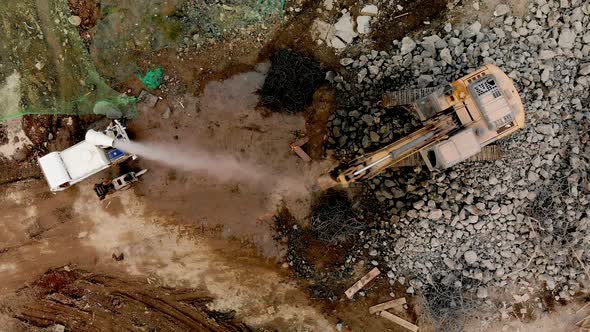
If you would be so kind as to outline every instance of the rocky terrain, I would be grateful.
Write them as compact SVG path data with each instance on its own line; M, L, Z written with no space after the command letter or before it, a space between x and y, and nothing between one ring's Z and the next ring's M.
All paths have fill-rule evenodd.
M430 173L424 168L393 170L357 187L381 203L381 220L375 220L370 231L361 234L373 265L385 267L391 284L402 283L408 294L427 293L430 288L443 286L470 293L479 301L488 305L490 317L506 318L513 313L526 315L527 307L545 310L557 301L566 301L588 288L589 276L584 262L589 258L589 206L590 185L587 166L590 161L590 94L590 4L582 0L560 1L533 0L525 17L512 16L510 5L498 5L488 27L476 22L466 26L445 25L440 33L395 41L391 52L367 50L359 56L341 55L342 70L328 74L328 79L347 97L330 119L329 146L338 155L350 158L375 149L398 138L416 123L404 110L383 110L380 103L384 90L438 86L448 83L485 64L496 64L516 82L526 108L527 128L501 143L504 155L501 161L482 163L465 163L441 173Z

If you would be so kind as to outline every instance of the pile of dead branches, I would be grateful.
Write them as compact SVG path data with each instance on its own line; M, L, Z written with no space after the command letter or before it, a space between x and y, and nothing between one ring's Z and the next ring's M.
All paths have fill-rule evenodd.
M320 196L312 207L311 226L312 229L318 239L327 243L334 244L346 241L352 237L357 236L359 232L366 228L366 224L358 220L348 195L344 191L329 190Z
M466 324L470 317L471 313L475 312L478 308L478 302L475 294L466 293L464 287L457 287L453 284L446 284L440 281L433 281L424 288L422 295L423 306L427 318L433 326L434 330L439 331L458 332L464 330Z
M282 112L295 113L304 111L306 106L311 102L315 91L323 81L325 74L319 63L307 57L289 50L283 49L274 54L271 59L272 64L261 91L261 105L267 107L273 111Z

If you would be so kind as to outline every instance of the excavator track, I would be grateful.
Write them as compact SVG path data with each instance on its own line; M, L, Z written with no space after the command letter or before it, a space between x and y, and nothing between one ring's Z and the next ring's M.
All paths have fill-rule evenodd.
M432 87L430 88L410 89L394 91L389 91L385 92L382 98L382 104L384 108L390 108L398 106L409 106L417 100L422 98L436 91L439 87Z

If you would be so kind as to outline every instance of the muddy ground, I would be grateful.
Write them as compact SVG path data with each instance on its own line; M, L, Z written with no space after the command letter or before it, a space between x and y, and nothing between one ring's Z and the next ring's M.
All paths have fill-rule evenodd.
M160 98L156 106L143 102L138 104L139 117L128 122L130 134L137 141L165 143L225 153L246 159L266 170L267 183L252 185L240 180L221 184L206 175L174 170L142 159L116 169L112 169L60 194L50 194L35 161L42 154L64 148L82 139L87 128L105 126L102 117L32 116L6 122L0 129L0 188L3 231L0 235L0 322L11 331L49 330L62 325L68 331L211 330L218 331L265 330L290 331L330 331L339 328L356 331L401 331L397 326L367 313L368 306L406 295L381 276L364 291L366 296L350 302L342 292L370 269L370 261L358 261L353 271L338 270L348 253L363 244L354 243L354 237L336 244L317 239L317 234L309 232L310 208L318 194L313 184L318 175L331 168L333 162L323 161L325 124L339 97L329 86L320 87L304 114L275 113L259 107L257 91L263 82L270 57L277 49L290 48L318 60L326 70L339 70L338 58L331 49L316 44L306 32L318 13L319 1L287 2L286 8L300 8L299 12L286 11L287 21L270 21L216 38L193 38L198 45L163 45L155 50L147 50L139 43L147 31L139 31L128 40L131 51L119 59L132 60L140 71L160 65L166 74L162 87L152 93ZM73 14L81 16L80 36L101 75L119 92L136 96L144 89L137 75L124 76L108 65L113 59L105 55L104 46L94 43L106 33L128 35L126 24L112 26L115 30L101 29L114 14L111 1L68 1ZM400 12L389 7L372 36L375 48L385 50L391 41L417 30L438 28L447 6L442 0L400 1L408 15L394 19ZM149 172L135 188L100 201L94 195L91 185L129 169L149 168ZM288 144L307 134L311 140L304 148L315 161L308 165L291 151ZM408 296L409 308L397 314L415 323L421 311L412 297ZM173 1L159 7L157 14L171 14L182 1ZM359 7L354 1L338 1L332 14L346 7L353 12ZM126 0L123 7L143 12Z

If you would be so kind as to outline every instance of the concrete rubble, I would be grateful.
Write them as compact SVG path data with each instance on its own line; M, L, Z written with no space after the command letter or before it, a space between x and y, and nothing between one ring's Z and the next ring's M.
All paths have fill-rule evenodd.
M439 86L448 83L485 64L497 64L514 80L521 93L527 114L527 128L502 143L504 158L497 162L460 164L445 172L432 174L421 168L388 172L365 183L366 193L381 204L381 216L371 223L372 230L362 234L366 251L385 268L391 284L402 281L408 291L419 291L434 280L473 293L482 301L490 301L499 289L513 293L515 303L532 301L535 296L528 286L551 290L556 300L568 300L590 284L582 263L590 258L587 244L590 240L590 186L588 168L590 161L590 4L581 0L564 1L532 0L524 17L512 17L510 5L499 5L495 10L494 17L487 27L475 21L466 26L447 25L441 33L414 40L410 36L394 42L395 49L390 52L368 50L356 57L343 55L342 70L357 73L352 81L336 73L331 83L352 97L330 117L328 141L333 152L340 156L351 158L380 147L410 132L419 122L411 116L384 111L380 106L383 84L398 89Z
M325 44L338 50L342 50L352 43L354 39L360 35L368 35L371 31L371 25L377 18L380 9L374 5L366 5L361 10L359 15L354 18L348 10L343 10L339 19L333 24L328 23L320 18L316 19L312 24L311 33L313 39L319 44ZM327 10L333 10L333 3L330 1L325 1L323 7Z

